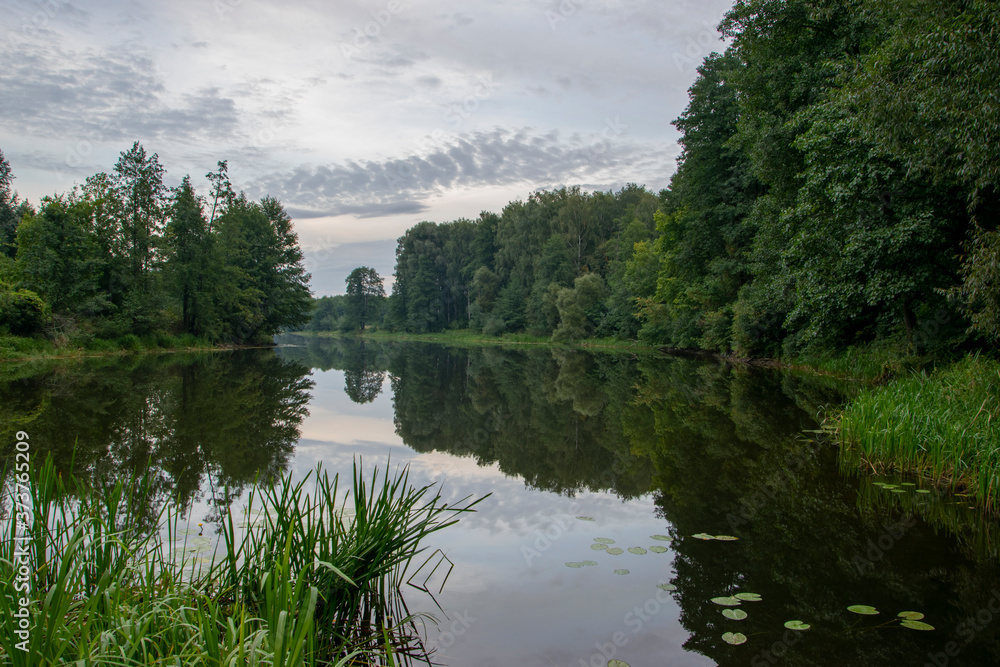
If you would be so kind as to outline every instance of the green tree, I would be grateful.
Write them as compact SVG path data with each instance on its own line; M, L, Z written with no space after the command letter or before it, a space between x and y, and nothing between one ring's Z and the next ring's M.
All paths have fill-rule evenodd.
M375 269L368 267L358 267L352 271L345 280L348 312L360 330L364 331L366 324L371 322L373 314L378 312L381 308L381 302L385 297L383 281Z
M181 314L181 327L185 332L200 335L208 334L213 328L212 323L217 319L213 302L213 278L219 271L214 236L210 234L203 210L203 204L191 185L189 177L185 176L180 186L174 189L169 218L164 232L165 254L166 259L164 269L167 276L168 289L180 304Z
M16 230L22 218L33 213L27 203L19 201L17 193L11 189L14 178L12 170L1 149L0 151L0 254L12 259L16 256Z

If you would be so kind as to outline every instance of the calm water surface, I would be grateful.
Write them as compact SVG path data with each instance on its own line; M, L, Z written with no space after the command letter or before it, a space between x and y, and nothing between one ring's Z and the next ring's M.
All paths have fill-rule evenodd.
M968 508L966 499L938 492L919 480L859 477L838 467L837 451L817 429L816 416L854 389L828 379L659 356L528 347L463 349L416 343L378 344L287 336L277 350L5 365L0 376L0 429L7 444L17 429L30 432L36 458L50 451L68 469L75 444L74 475L109 478L153 462L163 498L177 494L211 535L220 507L239 503L256 476L289 470L301 477L321 463L327 470L348 472L359 457L366 468L408 465L414 484L436 483L446 500L493 494L459 524L433 536L428 546L445 552L454 566L445 584L445 570L414 572L412 583L434 591L435 599L413 587L405 593L412 611L432 614L423 631L439 662L453 667L606 665L611 657L632 665L1000 665L1000 576L997 521ZM896 616L900 611L920 611L934 630L903 629ZM738 593L760 595L730 608L712 601ZM873 605L879 614L864 616L847 611L848 605ZM739 632L748 638L743 645L727 644L722 635ZM784 628L793 619L812 626L803 632ZM597 537L623 550L592 549ZM747 613L741 621L723 616L725 609ZM734 541L695 537L734 536Z

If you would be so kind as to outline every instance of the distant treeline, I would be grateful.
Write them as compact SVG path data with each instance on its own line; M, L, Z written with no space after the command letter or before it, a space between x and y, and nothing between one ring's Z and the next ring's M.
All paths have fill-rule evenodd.
M178 335L225 343L265 342L281 328L299 326L308 321L311 301L302 255L290 218L276 199L267 197L256 203L233 191L224 161L208 176L213 186L208 200L197 195L187 177L173 190L163 184L164 171L156 154L149 155L138 142L122 153L112 173L98 173L68 194L43 198L37 210L19 199L11 187L13 174L0 152L0 335L28 336L45 335L57 343L87 346L102 339L153 338Z
M986 1L758 0L738 2L719 26L732 45L703 61L686 110L673 124L681 131L683 152L669 187L657 195L631 184L616 192L582 192L574 187L536 193L495 212L443 224L419 223L399 239L394 285L380 326L414 333L466 327L487 333L524 332L560 339L599 337L636 338L668 346L703 348L750 356L792 356L887 341L921 354L994 343L1000 336L1000 157L1000 119L996 97L1000 71L1000 5Z

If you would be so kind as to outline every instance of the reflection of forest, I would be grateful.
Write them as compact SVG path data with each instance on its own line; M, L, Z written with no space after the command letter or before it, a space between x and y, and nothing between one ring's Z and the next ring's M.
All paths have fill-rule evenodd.
M298 427L307 411L311 385L306 367L280 359L272 350L252 350L229 353L148 355L54 364L40 372L35 366L7 367L0 388L0 433L5 443L13 442L12 432L23 429L31 435L32 455L38 462L50 451L61 470L72 470L76 479L113 480L151 463L161 494L176 495L184 505L205 491L219 497L227 487L231 495L259 475L268 478L284 470L299 435Z
M498 463L504 473L522 477L529 486L552 491L611 490L625 498L653 491L660 513L673 525L677 594L684 625L693 633L686 646L722 664L858 665L921 664L954 636L959 624L985 606L1000 581L995 545L982 544L998 532L988 520L966 518L965 531L981 539L954 539L941 504L950 498L914 506L904 494L873 493L839 471L834 447L807 436L823 406L838 403L841 388L831 380L813 376L747 369L697 361L547 348L449 348L424 344L367 344L362 351L353 340L310 339L287 351L305 362L312 358L334 367L387 371L392 379L397 433L415 450L474 456L480 464ZM949 664L1000 664L1000 615ZM939 632L920 632L897 627L866 631L848 630L848 625L875 626L905 610L922 611ZM760 593L764 601L741 606L750 616L741 622L727 620L710 598L741 591ZM883 612L873 622L845 611L850 604L871 604ZM786 637L783 622L797 619L812 624L812 630ZM730 646L720 638L727 631L740 631L752 638L745 646ZM689 536L700 533L737 535L737 542L700 541Z

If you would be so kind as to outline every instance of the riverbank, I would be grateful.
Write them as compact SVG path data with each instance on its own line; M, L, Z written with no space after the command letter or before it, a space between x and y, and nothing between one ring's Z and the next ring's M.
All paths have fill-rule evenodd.
M510 333L499 336L489 336L485 334L468 330L451 330L437 333L417 334L377 331L347 333L335 332L315 332L305 331L288 333L299 336L323 338L328 337L356 337L378 341L406 341L427 342L458 346L468 345L472 346L485 345L527 345L557 347L570 347L586 349L598 348L605 349L656 351L659 347L640 343L609 338L601 339L589 339L578 341L553 341L550 337L534 336L518 333Z
M983 355L974 355L927 373L911 373L864 392L850 401L834 419L838 439L843 447L844 462L849 465L877 473L888 471L916 474L974 497L981 506L992 511L1000 510L1000 363Z
M185 352L190 351L207 352L249 348L271 347L259 345L221 345L190 335L175 336L163 333L142 337L130 335L114 339L90 338L56 342L45 338L20 337L16 336L0 336L0 362L51 359L69 359L149 353Z

